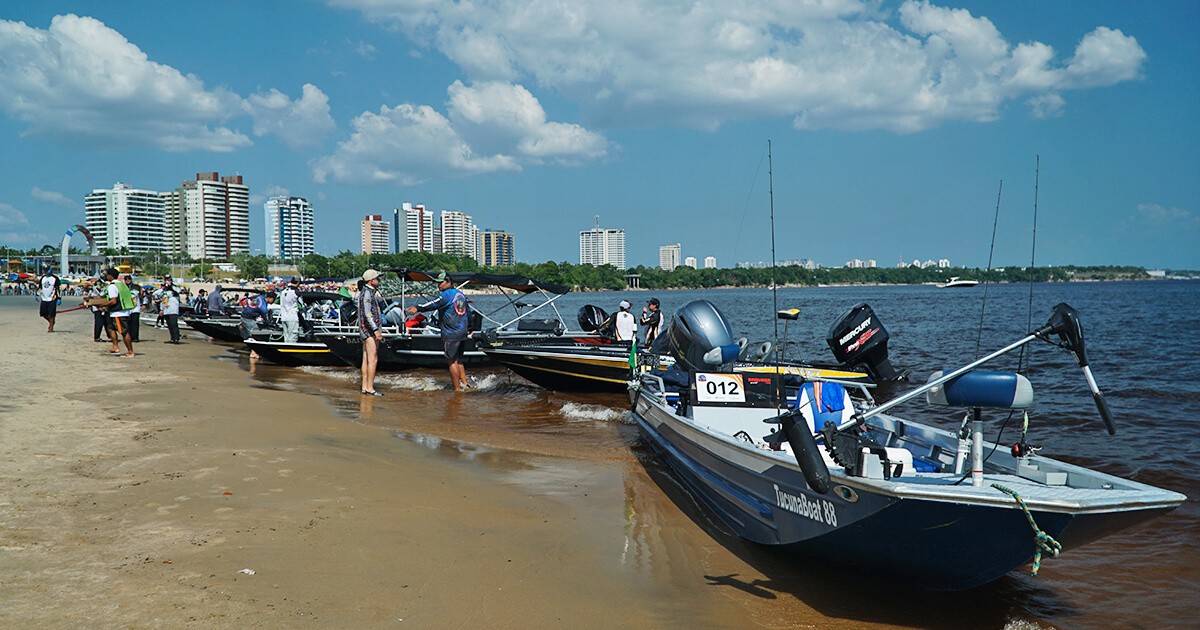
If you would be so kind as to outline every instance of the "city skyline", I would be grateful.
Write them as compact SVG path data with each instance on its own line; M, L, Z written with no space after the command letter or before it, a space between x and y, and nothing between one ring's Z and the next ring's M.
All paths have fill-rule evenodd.
M1030 261L1036 202L1038 263L1200 268L1200 112L1200 43L1189 30L1200 18L1197 3L994 3L848 0L824 5L667 5L635 0L618 16L599 0L549 5L536 27L520 2L501 0L485 6L381 0L238 3L235 18L214 30L186 4L79 2L8 3L0 13L0 147L7 168L0 176L0 243L19 248L57 242L66 227L85 221L85 195L112 182L174 189L180 173L216 171L254 182L249 204L257 208L274 196L304 197L317 207L315 251L356 250L358 218L418 198L481 218L522 240L521 260L573 260L576 234L597 213L626 230L627 264L653 266L658 247L668 239L724 261L762 260L771 249L770 209L773 203L778 258L840 262L856 257L889 262L927 251L969 267L987 265L995 223L995 265L1017 265ZM294 46L246 46L280 30L301 34ZM268 250L264 226L253 220L246 247ZM773 195L767 195L767 140L772 141Z

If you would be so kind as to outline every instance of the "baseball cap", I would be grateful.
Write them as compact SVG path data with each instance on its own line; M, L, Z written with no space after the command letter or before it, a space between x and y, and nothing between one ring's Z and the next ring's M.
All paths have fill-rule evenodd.
M660 304L659 300L656 298L650 298L648 302L648 303L652 305L659 306Z
M449 280L447 273L444 271L438 271L434 276L434 280L438 283L444 282Z
M619 303L619 307L622 309L627 309L631 307L631 303L625 300L623 300Z
M362 278L365 281L370 281L379 277L381 273L376 270L372 269L368 269L363 273Z

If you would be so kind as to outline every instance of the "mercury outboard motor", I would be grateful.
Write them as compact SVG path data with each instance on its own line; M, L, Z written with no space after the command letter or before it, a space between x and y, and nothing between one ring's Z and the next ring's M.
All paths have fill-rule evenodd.
M860 303L843 314L831 327L827 336L827 341L836 359L844 368L857 371L865 371L877 382L895 381L900 377L889 361L887 345L889 335L868 304Z
M608 315L604 310L597 306L588 304L580 308L577 315L578 322L581 330L588 332L596 332L599 328L607 319Z
M742 347L733 337L732 330L725 318L713 304L706 300L695 300L678 309L673 316L669 332L669 342L671 353L682 368L694 372L712 372L728 370L737 358Z

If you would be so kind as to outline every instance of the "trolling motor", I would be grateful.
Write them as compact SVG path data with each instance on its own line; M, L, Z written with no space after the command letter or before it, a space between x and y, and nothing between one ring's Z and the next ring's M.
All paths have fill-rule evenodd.
M1109 434L1115 436L1116 430L1110 411L1090 369L1086 351L1082 326L1077 311L1067 303L1060 303L1053 308L1053 313L1047 325L1033 333L1042 339L1066 349L1071 352L1083 372L1094 401ZM1060 343L1051 342L1046 336L1052 333L1060 338Z

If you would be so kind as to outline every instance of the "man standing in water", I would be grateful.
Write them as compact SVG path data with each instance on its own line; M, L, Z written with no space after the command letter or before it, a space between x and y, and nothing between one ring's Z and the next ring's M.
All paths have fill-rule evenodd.
M442 270L434 278L441 293L436 299L417 306L408 308L408 313L413 316L419 311L438 311L440 327L445 355L448 363L454 391L461 391L468 386L465 369L461 362L469 330L470 308L467 298L459 289L455 288L447 273Z
M376 293L381 282L379 272L373 269L367 269L362 276L363 284L357 298L357 322L362 342L362 382L361 393L373 396L383 396L374 388L374 381L377 365L379 344L382 340L382 328L383 322Z
M40 316L48 322L48 333L53 333L60 294L61 281L53 272L53 270L48 268L45 275L41 279L38 294Z

